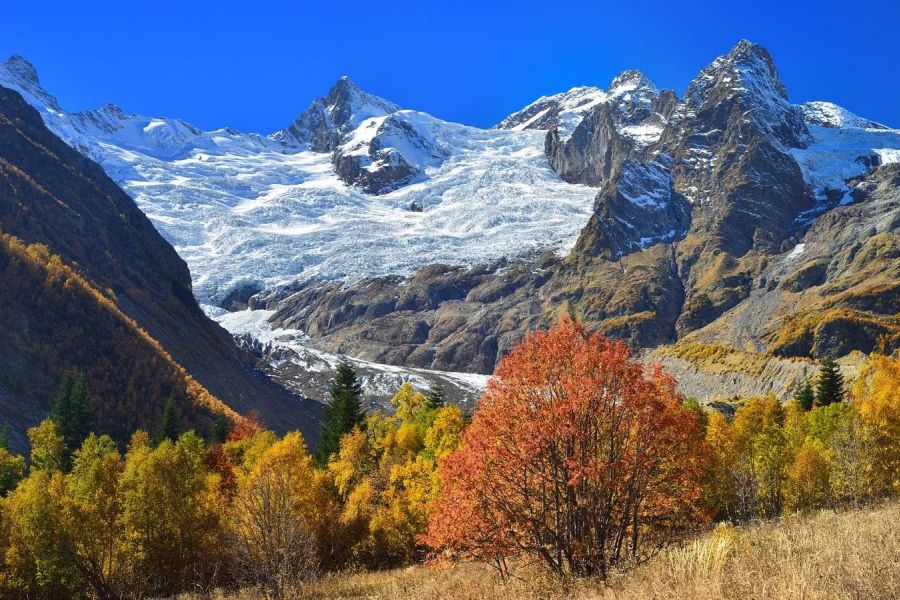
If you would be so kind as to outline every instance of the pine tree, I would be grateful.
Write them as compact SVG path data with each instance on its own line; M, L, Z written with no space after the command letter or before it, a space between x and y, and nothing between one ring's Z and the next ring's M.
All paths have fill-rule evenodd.
M321 433L317 448L316 459L320 465L325 465L331 456L339 450L341 437L363 423L364 416L361 405L361 399L362 389L354 369L349 365L343 362L338 368L337 374L329 392L331 399L326 407L321 426Z
M4 420L2 427L0 427L0 451L5 450L9 451L9 428L8 424Z
M816 406L826 406L843 400L844 393L843 386L843 378L835 361L831 356L827 356L823 360L820 367L816 388L815 401Z
M161 422L154 437L154 441L157 445L168 439L173 442L177 441L181 430L180 415L176 404L174 398L170 398L166 403Z
M91 404L85 377L81 374L74 378L71 374L64 374L59 391L51 409L50 418L56 425L58 431L65 443L65 458L67 466L74 452L79 448L86 437L90 434L92 427L92 421Z
M219 413L215 422L214 422L211 434L211 442L214 444L224 444L227 440L228 435L232 428L231 420L223 413Z
M810 411L813 407L815 399L815 393L812 385L809 379L806 379L799 384L794 394L794 398L805 411Z
M439 409L444 407L446 403L446 395L443 387L439 384L434 384L426 398L427 399L428 407L434 409Z

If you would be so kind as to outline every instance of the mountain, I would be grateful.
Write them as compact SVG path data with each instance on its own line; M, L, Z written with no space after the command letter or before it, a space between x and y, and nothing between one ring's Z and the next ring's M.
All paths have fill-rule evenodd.
M17 447L24 444L23 431L44 417L64 371L83 371L98 407L98 428L123 442L135 427L154 427L168 396L178 400L186 421L205 431L218 412L245 414L256 409L268 424L278 429L303 427L311 436L317 410L307 401L291 396L255 372L255 359L236 348L228 333L205 316L194 298L188 267L128 196L96 165L47 130L38 113L16 92L0 86L0 265L5 281L0 298L0 351L5 365L0 376L0 398ZM40 92L34 72L15 60L18 73L32 81L31 96L55 104L51 97Z
M900 344L897 289L900 284L897 166L900 133L827 103L791 104L768 51L745 40L715 60L692 81L684 98L655 87L645 75L630 70L615 79L608 92L592 91L593 103L573 129L560 130L560 106L578 92L541 99L499 124L511 128L546 127L547 159L563 179L597 188L594 209L570 253L471 268L426 267L408 279L374 278L352 286L316 285L266 304L277 309L272 323L308 331L319 348L355 353L368 359L442 369L490 372L497 359L528 330L551 323L562 313L573 314L593 327L645 349L678 342L770 356L814 356L893 350Z
M131 196L188 263L199 302L269 363L269 370L297 382L312 372L310 356L350 355L387 373L390 369L490 373L499 357L528 331L569 314L640 349L670 349L667 361L703 353L760 356L760 360L891 349L898 347L898 171L900 132L826 102L792 104L770 53L745 39L700 71L682 96L657 88L646 74L632 69L616 76L606 89L583 87L541 98L487 130L446 122L375 97L344 77L286 128L267 136L223 130L204 132L178 120L105 112L113 121L63 111L19 58L7 62L0 79L26 93L53 131L97 161ZM776 366L793 379L807 370Z

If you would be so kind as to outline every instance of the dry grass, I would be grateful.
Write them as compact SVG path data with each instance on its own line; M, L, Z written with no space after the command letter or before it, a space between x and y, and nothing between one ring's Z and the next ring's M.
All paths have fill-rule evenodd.
M297 597L306 599L465 600L500 598L512 600L563 599L626 600L799 599L900 599L900 502L879 507L849 512L824 512L808 518L796 518L744 528L721 526L707 535L663 553L644 566L612 578L606 586L596 581L560 582L534 572L519 572L519 577L504 584L488 566L466 564L441 572L418 566L393 571L329 576L306 586ZM236 596L223 596L223 600L250 600L258 597L246 592Z

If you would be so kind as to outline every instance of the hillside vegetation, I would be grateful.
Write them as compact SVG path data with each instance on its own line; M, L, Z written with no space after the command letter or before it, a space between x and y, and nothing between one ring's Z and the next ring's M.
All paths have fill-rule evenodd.
M164 403L171 398L181 406L186 422L202 431L208 431L217 413L225 413L235 420L239 416L212 395L179 365L157 341L119 308L112 292L99 290L41 244L26 245L13 236L0 234L0 306L19 306L15 317L0 321L0 354L7 358L6 368L0 370L0 387L19 395L43 391L43 380L49 373L61 380L60 366L83 373L90 384L98 429L122 441L140 426L156 422L162 413ZM8 420L13 411L4 411Z

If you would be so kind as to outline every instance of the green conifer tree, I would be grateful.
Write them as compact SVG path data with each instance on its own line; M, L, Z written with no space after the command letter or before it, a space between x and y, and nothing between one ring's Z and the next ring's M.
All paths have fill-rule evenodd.
M211 442L214 444L224 444L227 440L228 435L232 428L231 420L223 413L219 413L213 425L211 436Z
M844 396L843 383L843 378L837 364L831 356L826 356L822 362L820 368L816 386L815 401L815 406L827 406L834 403L842 401Z
M83 374L74 377L70 374L64 374L59 391L51 408L50 418L56 424L57 430L65 443L65 461L68 468L72 455L81 445L85 438L90 434L92 427L92 418L91 403L86 380Z
M316 459L320 465L325 465L331 456L339 450L341 437L363 423L364 416L361 404L362 389L354 369L349 365L343 362L338 368L336 377L329 390L330 400L326 407L321 426L321 433L316 452Z
M439 409L445 406L446 402L446 394L443 388L440 384L434 384L426 397L429 409Z
M176 442L181 432L180 414L174 398L169 398L165 406L162 418L158 429L154 437L154 441L157 445L168 439L173 442Z
M9 450L9 428L8 423L2 421L2 426L0 426L0 450Z
M803 409L808 412L813 408L815 400L815 392L809 379L806 379L799 384L794 394L794 398Z

